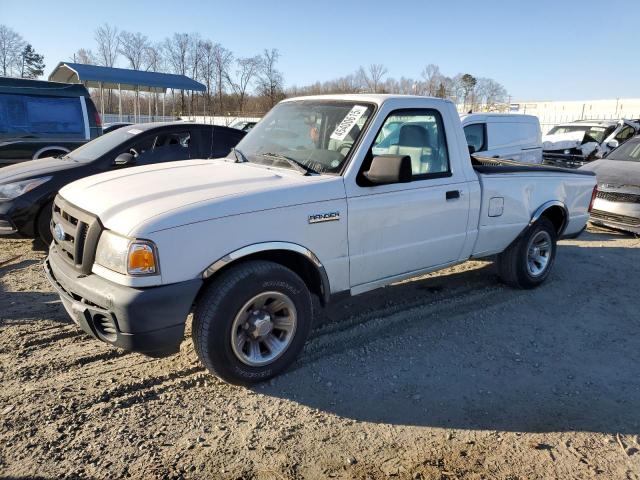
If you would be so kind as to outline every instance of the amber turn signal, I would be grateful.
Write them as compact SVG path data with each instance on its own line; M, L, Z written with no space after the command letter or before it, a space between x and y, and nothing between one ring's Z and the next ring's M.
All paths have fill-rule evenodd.
M154 250L151 245L142 243L132 243L129 249L128 260L128 272L131 274L151 274L156 272L156 259Z

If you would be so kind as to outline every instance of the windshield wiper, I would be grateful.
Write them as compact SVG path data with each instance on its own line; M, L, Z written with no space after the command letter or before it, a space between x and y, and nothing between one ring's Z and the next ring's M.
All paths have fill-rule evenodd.
M236 148L232 148L231 151L234 155L236 160L236 163L246 163L249 161L246 156L243 152Z
M307 165L292 158L286 156L280 153L264 152L266 153L260 153L260 155L267 158L271 158L284 161L288 163L294 168L305 175L319 175L319 172Z

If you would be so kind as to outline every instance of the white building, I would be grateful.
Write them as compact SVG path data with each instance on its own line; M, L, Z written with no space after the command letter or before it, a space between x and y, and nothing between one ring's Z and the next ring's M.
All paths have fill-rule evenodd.
M550 128L558 124L583 119L617 119L621 118L640 119L640 98L615 99L582 101L546 101L520 102L512 103L510 109L511 113L518 113L536 115L540 120L543 134L547 132Z

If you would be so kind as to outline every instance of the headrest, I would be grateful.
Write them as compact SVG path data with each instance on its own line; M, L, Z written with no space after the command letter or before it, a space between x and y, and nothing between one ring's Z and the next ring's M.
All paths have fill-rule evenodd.
M400 128L398 146L417 147L425 147L429 146L428 133L424 127L417 125L405 124Z

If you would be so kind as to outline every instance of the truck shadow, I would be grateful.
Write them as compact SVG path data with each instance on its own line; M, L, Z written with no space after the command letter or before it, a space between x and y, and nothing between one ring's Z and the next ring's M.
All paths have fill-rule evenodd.
M359 421L433 427L527 432L588 431L628 434L640 434L640 411L637 407L640 385L636 361L640 345L640 325L636 308L640 282L635 250L602 243L610 237L585 233L579 245L562 242L551 279L534 291L517 291L497 284L493 265L390 287L346 301L328 312L296 364L288 373L257 389L260 393L289 399L322 411ZM371 308L354 320L351 313L368 304ZM417 304L412 300L420 291L423 297ZM400 303L400 310L388 307Z

